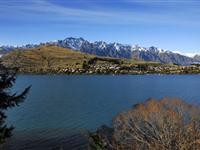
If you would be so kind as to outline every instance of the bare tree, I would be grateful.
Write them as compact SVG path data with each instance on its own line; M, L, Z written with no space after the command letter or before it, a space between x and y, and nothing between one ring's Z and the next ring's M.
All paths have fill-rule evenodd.
M142 149L149 150L194 150L200 149L200 108L194 105L188 104L183 101L179 99L174 98L174 99L165 98L159 101L154 99L150 99L143 103L135 105L132 109L126 112L120 114L114 118L113 125L112 142L112 146L109 146L109 144L105 143L110 149L121 150L127 149L132 150L138 150ZM106 141L106 136L101 136L103 141Z

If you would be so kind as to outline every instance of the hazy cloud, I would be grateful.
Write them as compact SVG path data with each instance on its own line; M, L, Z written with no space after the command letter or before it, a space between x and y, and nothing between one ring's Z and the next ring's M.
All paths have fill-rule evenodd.
M190 26L196 26L200 25L200 20L199 16L188 17L187 15L183 14L183 11L171 12L161 12L159 13L155 11L151 12L147 11L131 10L126 10L122 8L118 10L118 11L106 8L93 9L92 6L90 9L78 8L66 6L62 6L48 1L40 0L35 1L31 0L27 2L26 1L18 3L19 2L14 2L11 4L7 2L0 2L0 17L6 19L14 19L34 21L62 21L60 22L69 21L73 21L94 24L117 24L121 25L122 24L129 25L137 23L161 24L181 25ZM143 0L139 2L149 2L150 1ZM193 11L189 10L188 14L193 13ZM139 1L130 1L125 0L128 2L137 2ZM17 14L21 16L16 17ZM176 15L173 14L176 13ZM195 12L198 13L200 12Z

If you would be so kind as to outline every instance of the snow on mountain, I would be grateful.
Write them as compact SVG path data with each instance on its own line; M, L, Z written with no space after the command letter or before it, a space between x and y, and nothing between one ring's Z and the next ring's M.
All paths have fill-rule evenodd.
M194 62L193 58L190 58L186 56L176 53L152 46L150 47L144 47L137 45L132 45L134 46L122 44L114 42L115 43L107 43L102 41L90 42L81 38L68 38L64 40L59 42L58 43L57 45L62 47L74 49L75 50L79 50L86 53L93 54L100 56L104 56L120 58L126 58L130 59L131 58L148 61L157 61L163 63L171 63L183 65L187 65L192 63Z
M28 44L20 47L25 49L29 48L33 48L39 46L43 44L51 44L59 46L59 47L68 48L86 53L93 54L99 56L103 56L120 58L124 58L131 59L131 58L148 61L157 61L163 63L171 63L183 65L188 65L198 60L184 55L186 55L187 54L183 54L176 51L177 52L167 51L153 46L149 47L144 47L137 45L127 45L114 42L115 43L107 43L103 41L99 41L91 42L86 40L82 38L76 38L70 37L63 40L54 41L45 43L37 44L39 45L32 44ZM4 54L14 49L19 47L7 46L1 46L0 49L0 55Z
M76 50L80 50L81 48L81 47L85 41L83 38L77 38L69 37L71 38L67 38L63 40L58 40L57 45L62 46L60 47L65 47L70 48Z
M101 41L97 42L98 41L94 42L94 45L97 47L104 49L106 48L107 44L106 42Z
M140 46L138 45L134 45L131 47L131 51L147 51L148 49Z
M193 58L197 55L200 55L200 52L189 52L191 53L186 52L174 51L172 52L177 53L181 55L182 55Z

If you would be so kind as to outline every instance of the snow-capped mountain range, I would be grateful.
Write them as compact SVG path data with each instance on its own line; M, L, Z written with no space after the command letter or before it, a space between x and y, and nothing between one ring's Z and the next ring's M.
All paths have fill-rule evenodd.
M90 42L82 38L76 38L70 37L63 40L60 40L52 42L42 43L37 45L33 44L29 44L24 46L19 47L9 46L1 46L0 49L0 54L3 55L15 49L16 48L21 48L25 49L29 48L33 48L37 47L41 45L48 44L54 45L65 48L69 48L73 50L77 50L86 53L93 54L99 56L105 56L119 58L125 58L130 59L132 58L140 60L151 61L157 61L163 63L170 63L182 65L188 65L194 63L199 63L200 61L200 56L196 56L192 58L187 56L185 56L175 52L169 51L164 50L153 46L148 48L139 46L140 45L127 45L114 42L115 43L107 43L103 41L100 41Z

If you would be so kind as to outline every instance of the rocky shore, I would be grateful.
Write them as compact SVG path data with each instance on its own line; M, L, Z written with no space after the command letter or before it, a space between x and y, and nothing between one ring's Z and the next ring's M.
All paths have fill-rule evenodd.
M147 74L200 74L200 66L195 65L187 66L168 65L160 64L161 65L155 64L150 65L148 64L138 64L129 66L113 64L96 64L94 65L88 65L84 67L84 66L81 68L64 68L56 70L52 69L44 70L46 71L36 72L22 72L20 73L25 73L52 74L50 73L57 74L66 74L70 75L77 74L77 75L82 74L114 74L118 75L123 74L130 74L134 75Z

